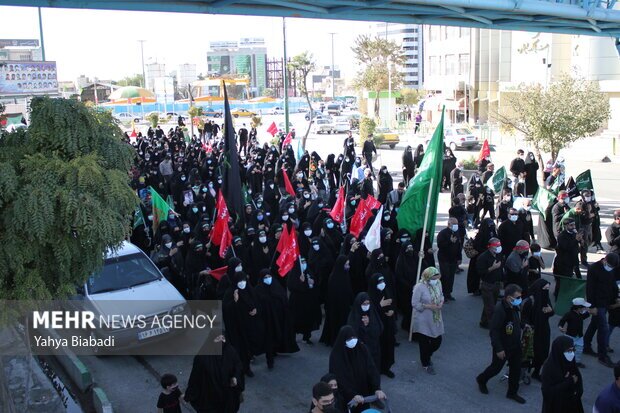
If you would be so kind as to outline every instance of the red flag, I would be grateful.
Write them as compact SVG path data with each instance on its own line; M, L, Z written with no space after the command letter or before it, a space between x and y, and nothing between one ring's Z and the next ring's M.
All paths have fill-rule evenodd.
M282 174L285 186L286 191L292 196L294 197L295 196L295 192L289 178L287 173L285 169L283 167L282 169Z
M481 148L478 158L477 162L480 163L482 160L491 155L490 150L489 144L487 139L485 139Z
M202 149L205 150L206 153L211 153L213 149L212 150L212 145L209 141L209 144L202 143Z
M288 242L288 235L289 237L288 230L288 225L284 224L280 238L278 243L276 247L276 251L280 253L281 253Z
M219 281L226 272L227 272L228 266L224 266L219 268L210 270L209 273L212 277Z
M354 235L355 237L359 237L360 233L361 233L372 214L371 208L369 206L367 200L362 199L351 221L350 229L350 233Z
M292 140L292 134L290 131L285 138L282 145L283 148L290 144L291 144Z
M340 223L343 221L344 215L345 199L346 197L343 186L341 186L338 192L336 202L329 214L330 216L335 222Z
M278 271L281 277L284 277L294 266L300 255L297 240L296 232L294 228L295 227L291 227L290 233L287 237L287 243L281 254L276 261L276 262L279 267Z
M130 135L130 137L137 137L137 134L135 129L132 129L132 131Z
M368 195L366 199L366 205L371 209L378 209L381 205L381 203L375 198L371 195Z
M224 258L226 250L232 243L232 235L228 226L229 216L229 212L220 189L218 192L217 205L217 216L211 235L210 239L213 244L220 247L219 252L220 257Z
M275 122L271 122L273 123L267 128L267 132L271 134L273 138L278 130L276 125Z

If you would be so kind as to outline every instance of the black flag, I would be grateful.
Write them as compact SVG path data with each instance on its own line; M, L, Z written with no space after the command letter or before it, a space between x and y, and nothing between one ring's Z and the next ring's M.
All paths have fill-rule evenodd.
M225 117L224 128L224 148L223 171L222 175L223 181L223 192L229 211L235 214L237 219L242 219L243 215L242 192L240 174L239 158L237 149L232 117L226 89L225 82L221 81L224 93L224 98L225 108L224 113Z

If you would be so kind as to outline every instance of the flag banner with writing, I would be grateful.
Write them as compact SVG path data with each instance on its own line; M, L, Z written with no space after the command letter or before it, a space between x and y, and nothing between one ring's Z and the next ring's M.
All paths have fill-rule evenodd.
M577 176L575 180L576 187L579 192L580 192L584 190L593 190L593 183L591 175L591 171L588 169Z
M544 220L546 220L546 213L548 206L552 204L556 198L555 194L545 189L540 185L537 191L532 200L531 204L533 208L539 212Z
M493 190L496 194L500 194L502 189L503 189L506 181L506 170L504 166L502 166L494 172L492 176L487 182L487 186Z

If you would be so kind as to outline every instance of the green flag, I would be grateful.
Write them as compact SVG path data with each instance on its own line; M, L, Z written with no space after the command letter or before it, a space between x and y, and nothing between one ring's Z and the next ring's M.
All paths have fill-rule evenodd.
M151 187L149 187L149 190L151 197L153 216L153 231L156 231L160 222L168 219L168 214L171 209L167 202Z
M171 195L168 195L166 199L166 203L167 203L170 209L174 210L174 203L173 199Z
M556 199L556 195L540 186L537 191L532 200L532 207L539 212L544 220L546 220L546 213L548 206Z
M497 194L499 194L503 188L505 184L506 178L506 170L504 166L502 166L494 172L494 173L491 177L487 182L487 186L493 190Z
M593 190L593 184L591 176L591 172L589 169L579 174L575 180L576 187L579 192L583 190Z
M408 188L403 197L397 216L399 228L403 228L409 231L412 237L416 236L417 231L423 229L428 199L429 205L429 212L428 216L427 229L431 242L433 241L437 210L438 198L442 179L444 120L444 114L442 110L441 119L429 143L420 166L417 174L411 180ZM431 186L431 178L433 182Z
M561 316L570 310L574 298L580 297L585 298L586 294L586 280L569 277L559 276L560 282L560 287L557 299L555 303L554 310L556 314Z
M143 213L140 205L138 205L135 210L134 214L133 227L134 229L141 225L145 225L145 221Z

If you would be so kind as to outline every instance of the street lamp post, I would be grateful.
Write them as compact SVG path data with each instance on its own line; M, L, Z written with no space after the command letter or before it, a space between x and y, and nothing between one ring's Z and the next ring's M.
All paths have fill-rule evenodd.
M331 36L331 67L332 87L332 100L335 100L335 75L334 54L334 35L337 34L333 32L328 34L332 35Z
M42 13L41 7L38 7L38 14L40 38L41 45L42 61L46 61L45 49L43 32Z
M391 94L392 87L392 71L391 62L392 61L388 60L388 115L387 126L389 129L392 119L392 99L391 101L392 93Z
M283 73L283 81L284 101L285 123L285 133L288 134L289 132L289 115L288 92L288 76L287 59L286 36L286 28L285 19L283 16L282 20L283 40L283 63L282 67Z
M145 88L146 88L145 68L144 63L144 53L143 48L144 42L147 40L138 40L139 44L140 43L141 50L141 54L142 72L143 77L142 80L142 87Z

